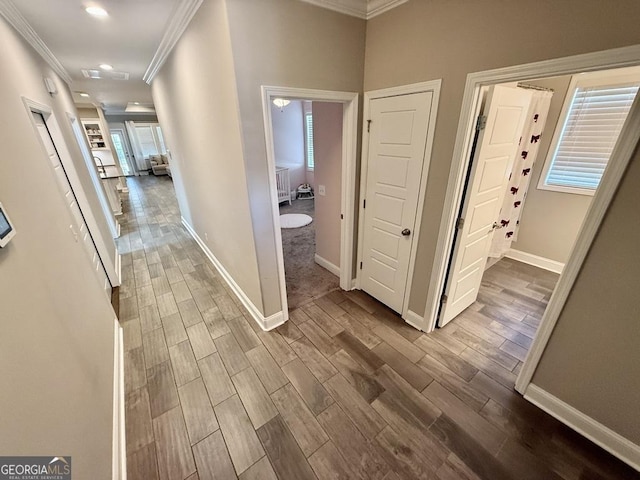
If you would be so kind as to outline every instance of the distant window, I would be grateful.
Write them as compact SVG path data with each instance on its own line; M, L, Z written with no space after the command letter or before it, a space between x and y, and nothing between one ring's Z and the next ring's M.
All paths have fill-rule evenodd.
M312 113L308 112L310 113L305 113L305 132L306 154L306 158L307 170L314 171L314 151L313 128L313 120Z
M147 157L151 155L166 154L166 147L164 143L164 140L160 126L154 123L139 123L135 122L135 131L138 143L143 156Z
M635 79L626 76L605 77L598 73L595 78L589 75L574 77L563 110L563 116L558 124L563 126L555 133L538 187L542 189L589 195L593 195L598 186L640 85L640 75L635 75Z

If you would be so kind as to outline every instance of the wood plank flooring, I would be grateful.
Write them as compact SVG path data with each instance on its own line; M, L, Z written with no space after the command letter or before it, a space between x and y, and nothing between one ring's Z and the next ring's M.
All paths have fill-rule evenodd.
M122 256L123 283L120 289L120 319L124 329L128 479L359 479L558 479L571 480L640 478L639 474L523 399L512 388L556 280L556 275L505 258L486 272L478 301L444 328L426 336L403 323L397 315L362 292L332 292L291 312L291 322L269 333L261 331L183 227L169 177L140 177L128 179L130 194L124 205L119 246Z

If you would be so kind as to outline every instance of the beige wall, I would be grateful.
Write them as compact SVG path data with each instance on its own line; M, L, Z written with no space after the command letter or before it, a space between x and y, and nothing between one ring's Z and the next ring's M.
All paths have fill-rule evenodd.
M152 84L153 97L160 123L172 152L172 173L182 216L195 230L258 309L262 304L259 275L252 229L242 142L238 112L238 101L225 2L221 0L210 0L204 2Z
M315 177L316 182L315 195L316 249L316 254L337 267L340 267L341 213L342 145L343 105L338 103L313 102ZM320 195L320 185L324 185L326 194Z
M306 173L305 150L303 115L303 108L302 101L292 99L291 103L281 110L281 109L272 103L271 107L273 139L276 165L289 168L291 189L294 190L301 184L307 182Z
M0 123L0 143L3 153L0 162L0 198L16 227L17 235L6 248L0 249L0 318L2 322L0 341L0 412L0 455L54 455L62 453L73 456L73 478L110 479L112 470L113 334L115 314L96 280L82 244L76 242L70 232L70 214L56 183L54 173L23 103L22 96L51 107L92 205L93 213L108 230L86 167L67 118L67 113L76 114L69 89L26 43L0 18L0 71L12 73L0 75ZM52 96L45 91L43 75L56 81L58 93Z
M554 90L547 121L541 140L537 158L532 171L530 185L521 219L517 242L512 243L513 249L528 253L559 262L566 263L592 199L592 196L574 194L538 189L538 184L555 130L563 127L558 122L571 79L571 75L546 79L525 82Z
M295 0L228 0L227 4L236 71L247 177L264 304L264 313L269 316L281 310L276 260L276 251L271 212L262 107L260 89L262 85L299 87L315 89L358 92L362 90L365 35L365 21Z
M640 149L637 148L629 168L609 209L578 277L533 378L533 383L640 446L640 423L638 419L638 406L640 402L640 363L637 358L640 339L638 281L640 277L640 220L637 207L640 203Z
M431 271L466 77L467 73L640 43L640 33L636 20L640 13L640 4L633 0L620 0L614 9L598 0L537 1L534 8L527 0L469 2L442 0L423 1L413 0L367 22L367 32L364 91L434 79L443 79L441 95L416 264L409 306L414 312L423 312L426 301L427 287Z

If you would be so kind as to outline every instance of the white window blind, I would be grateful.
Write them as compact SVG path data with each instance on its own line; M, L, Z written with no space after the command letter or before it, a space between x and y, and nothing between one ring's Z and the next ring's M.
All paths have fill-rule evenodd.
M305 114L306 154L306 161L308 170L314 170L314 154L313 131L313 118L311 113Z
M148 157L150 155L156 155L160 153L156 145L152 130L150 126L136 126L135 129L138 139L141 150L144 157Z
M553 186L592 190L597 188L637 92L639 83L619 86L601 86L576 89L571 105L565 120L562 132L546 175L545 186Z

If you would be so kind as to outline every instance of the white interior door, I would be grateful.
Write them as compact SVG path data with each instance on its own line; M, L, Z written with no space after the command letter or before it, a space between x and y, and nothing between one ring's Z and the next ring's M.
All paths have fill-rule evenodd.
M532 95L530 91L524 89L498 86L493 86L489 93L484 111L487 126L479 132L475 156L472 161L472 169L465 195L465 200L462 212L463 223L457 234L451 262L451 267L445 289L446 300L442 304L439 325L443 326L472 304L476 300L487 260L489 249L506 190L510 168L517 152Z
M124 132L118 129L111 129L111 135L113 143L119 163L123 171L124 175L129 176L133 175L135 171L132 166L132 159L125 139Z
M35 123L46 150L48 156L54 169L57 182L59 187L65 198L65 201L68 206L73 222L70 226L78 241L82 243L90 261L95 274L102 289L109 300L111 299L111 284L103 267L101 259L88 229L85 221L72 188L67 177L43 117L40 113L32 112Z
M374 99L370 103L371 119L369 137L368 164L365 198L363 244L360 284L362 289L397 312L402 312L406 288L422 170L423 168L429 121L433 97L431 91L413 94Z

